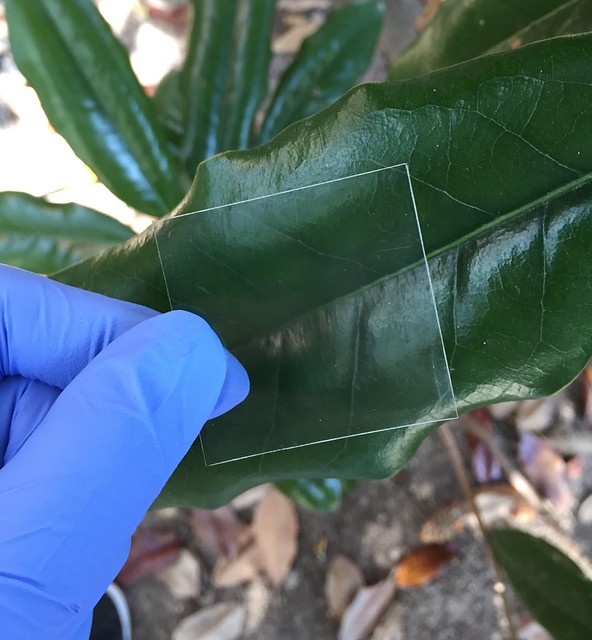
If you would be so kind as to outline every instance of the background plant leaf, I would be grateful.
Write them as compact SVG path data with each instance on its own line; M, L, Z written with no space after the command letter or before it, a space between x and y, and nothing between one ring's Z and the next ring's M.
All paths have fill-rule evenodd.
M586 142L592 133L592 72L585 62L592 54L592 36L557 38L511 52L481 58L406 82L362 85L317 115L289 128L267 145L251 150L220 155L200 165L191 191L178 213L203 209L408 161L454 387L460 411L498 401L547 395L568 383L585 365L592 351L591 315L592 275L589 247L592 236L592 148ZM378 381L412 374L423 332L422 318L417 316L417 274L412 265L362 290L356 289L314 310L306 293L319 274L300 264L302 287L294 292L304 306L304 315L270 330L267 335L243 335L235 350L249 372L255 397L269 383L274 344L283 344L286 366L303 363L292 382L312 390L334 382L334 372L307 366L319 348L338 348L359 319L368 331L384 326L386 332L367 342L361 356ZM423 425L271 454L206 469L200 447L193 447L161 495L160 503L215 505L260 482L310 477L386 477L401 468L435 426ZM165 310L169 304L154 240L150 231L113 250L56 275L62 281ZM412 340L403 341L388 333L389 322L365 325L366 314L379 313L388 302L390 286L408 300L401 312L411 314L418 329ZM278 246L261 244L243 273L277 273L286 266L277 260ZM328 217L335 226L335 252L358 240L356 225L339 228L337 191L326 196L335 209ZM229 219L225 234L230 258L248 242L243 219ZM261 406L250 415L247 403L218 420L219 425L261 421ZM378 385L359 401L388 412L389 391ZM192 304L208 315L208 299L200 284L212 274L199 274ZM189 279L197 278L191 256L202 259L200 250L178 258ZM322 315L342 304L339 323L324 325ZM264 313L273 312L274 298L261 295ZM236 319L242 321L241 304L235 304ZM293 429L299 429L301 420L295 415ZM204 249L213 238L202 236Z
M246 147L249 143L252 125L256 110L267 92L267 78L270 55L269 39L276 0L193 0L194 16L185 59L179 76L184 120L182 153L191 175L200 161L224 150Z
M13 55L20 70L35 89L51 123L78 155L113 193L135 208L154 215L162 215L176 205L183 194L175 178L174 162L155 117L152 106L132 71L127 52L115 37L91 0L6 0L6 12Z
M238 5L233 38L234 42L223 111L223 123L219 146L219 150L246 149L251 141L253 122L258 108L267 94L268 82L268 70L271 57L270 39L276 0L241 0Z
M324 479L307 479L289 480L276 483L277 488L299 505L308 509L320 511L331 511L338 508L344 497L355 487L356 482L352 480L346 480L335 478L328 478Z
M52 204L41 198L18 192L0 192L0 262L45 274L64 268L105 249L131 238L134 234L132 230L107 215L78 204Z
M533 615L555 638L563 640L586 640L592 636L592 611L590 604L592 597L592 581L589 568L585 562L574 553L543 539L519 530L506 528L490 530L490 537L497 559L504 568L513 586Z
M510 0L449 0L440 4L435 16L410 46L392 65L389 76L393 81L414 77L480 56L494 49L509 48L546 38L573 33L581 33L592 28L591 0L524 0L517 2Z
M383 23L384 4L375 0L366 0L350 4L332 13L321 27L304 41L297 55L280 80L265 117L260 134L260 142L268 141L288 125L319 111L334 102L353 86L370 64Z
M179 155L179 149L183 136L183 106L180 85L180 73L178 69L173 69L164 76L156 88L152 98L160 123L174 151L175 155Z
M489 50L489 52L498 52L510 48L514 48L556 36L578 34L592 30L592 0L573 0L559 3L558 9L533 22L523 29Z

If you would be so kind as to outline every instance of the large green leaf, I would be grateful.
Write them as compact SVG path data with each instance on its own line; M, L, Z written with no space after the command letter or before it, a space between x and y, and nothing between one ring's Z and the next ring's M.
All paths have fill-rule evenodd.
M133 74L126 51L116 39L91 0L7 0L6 7L12 50L18 66L37 92L49 120L79 156L115 194L132 206L147 213L161 216L177 204L183 194L175 179L174 162L155 118L151 104Z
M490 534L497 559L506 571L515 589L536 619L558 640L589 640L592 636L592 578L590 574L589 563L567 548L563 549L564 543L557 546L546 540L516 529L493 529Z
M134 235L132 230L106 215L78 204L52 204L43 199L19 192L0 192L0 262L45 274L64 268L101 251L106 248L129 239Z
M448 0L439 6L437 14L415 41L392 65L389 77L394 80L410 78L477 57L495 48L516 46L559 35L584 32L592 28L592 18L590 14L590 0L492 0Z
M179 77L184 127L182 154L192 174L200 161L224 150L243 148L249 145L253 121L256 111L267 92L267 78L270 53L269 39L276 0L193 0L194 17L186 55Z
M334 102L353 86L371 62L383 22L384 6L380 0L365 0L350 4L334 12L320 29L306 39L295 58L282 77L267 112L260 134L260 142L266 142L291 123L317 112Z
M200 165L191 192L175 214L213 207L404 162L409 164L458 406L462 411L500 400L547 395L569 382L586 363L592 351L592 264L589 253L592 231L592 133L592 69L592 36L555 39L498 55L485 57L403 83L361 85L324 111L287 129L270 143L254 150L222 154ZM267 420L275 407L285 407L284 383L316 392L336 384L336 370L314 368L319 351L341 352L338 384L356 391L356 403L370 411L379 409L381 421L398 413L391 393L393 381L414 375L427 321L417 312L419 266L411 264L361 288L356 282L339 282L339 297L318 303L317 281L323 272L314 261L288 265L281 257L287 234L260 234L264 226L282 224L306 246L322 228L324 236L333 228L334 254L357 250L362 264L376 258L374 250L361 246L356 220L342 226L339 182L332 192L329 183L322 204L312 196L307 208L324 216L305 230L283 210L274 212L275 219L226 217L223 229L228 261L201 272L203 257L222 229L207 225L217 216L193 216L199 236L191 251L183 244L177 257L180 273L195 283L193 305L207 314L223 300L222 294L210 296L204 282L220 288L225 274L236 271L235 256L249 256L236 277L282 277L286 269L298 269L300 284L293 292L301 313L291 310L292 320L278 316L276 299L266 291L257 293L261 311L260 324L250 336L248 327L233 335L221 333L245 364L253 383L250 400L215 422L246 427ZM421 425L205 468L199 445L191 450L161 495L161 503L220 504L247 487L269 480L329 477L386 477L402 467L434 426ZM55 276L65 282L166 310L168 299L153 237L149 231L122 246ZM403 341L394 328L400 315L416 322L416 332ZM408 301L395 316L387 309L391 290ZM240 327L245 303L233 297L230 312ZM283 366L291 368L292 378L279 377L276 356L281 349ZM363 341L356 361L351 335L363 328ZM352 385L359 362L364 362L364 378ZM278 393L271 399L265 392L270 378ZM299 430L302 416L292 415L291 429ZM260 334L261 326L279 317L279 323ZM269 208L262 207L260 216L270 215ZM359 212L363 223L367 208Z

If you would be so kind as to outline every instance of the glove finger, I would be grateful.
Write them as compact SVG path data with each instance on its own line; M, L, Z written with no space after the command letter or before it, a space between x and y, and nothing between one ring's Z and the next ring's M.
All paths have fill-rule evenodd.
M209 419L215 418L225 413L243 401L249 392L250 382L246 370L234 356L226 351L226 361L227 369L226 376L218 401Z
M52 618L51 623L65 633L92 609L126 559L131 535L216 406L227 374L226 352L206 322L189 313L175 311L146 321L131 329L103 350L58 397L47 415L22 448L0 472L0 566L4 575L18 577L19 593L14 597L22 598L22 584L33 590L32 605ZM0 621L3 608L23 606L13 602L6 588L0 603ZM232 379L225 382L232 388Z
M13 376L0 381L0 468L10 460L20 449L32 433L43 420L62 390L43 383L18 376ZM219 398L209 420L222 415L244 400L249 390L249 381L246 371L232 354L226 352L227 372Z
M42 421L61 391L60 389L18 376L0 380L0 469L5 465L18 451L37 427Z
M65 285L41 276L0 264L0 378L18 375L43 382L63 389L106 345L133 326L158 314L154 310Z

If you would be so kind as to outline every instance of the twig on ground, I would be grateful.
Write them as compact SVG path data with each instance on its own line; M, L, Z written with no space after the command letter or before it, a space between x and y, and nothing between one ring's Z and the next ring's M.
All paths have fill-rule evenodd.
M560 533L565 534L566 530L552 506L547 500L543 500L528 479L516 466L513 462L500 448L495 442L490 433L485 429L469 413L459 417L459 422L476 437L487 445L500 464L508 479L509 484L531 505L538 511L549 525Z
M498 614L500 625L507 632L507 636L512 640L517 640L518 636L511 617L505 582L489 541L488 534L481 517L469 479L459 450L448 424L443 424L438 431L449 457L456 476L467 501L475 515L482 538L486 556L495 578L494 589L494 600Z

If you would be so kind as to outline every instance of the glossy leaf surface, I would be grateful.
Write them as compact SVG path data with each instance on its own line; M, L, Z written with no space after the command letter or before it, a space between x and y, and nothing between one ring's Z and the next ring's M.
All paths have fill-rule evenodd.
M523 0L519 3L512 0L449 0L440 5L435 16L406 51L393 63L389 76L394 80L410 78L477 57L497 48L514 47L541 39L572 33L580 33L592 28L590 13L591 0Z
M289 497L299 505L308 509L320 511L331 511L338 508L344 498L355 486L355 481L349 480L343 480L335 478L329 478L325 479L309 479L289 480L276 483L276 485L283 493Z
M234 42L223 110L224 123L221 132L219 150L246 149L251 142L252 128L256 112L267 93L267 80L269 63L271 58L270 38L276 0L241 0L238 5L233 38Z
M563 640L586 640L592 636L592 610L590 606L592 599L592 581L587 564L572 553L557 546L546 540L515 529L493 529L490 534L496 557L507 573L513 586L533 615L555 638Z
M97 175L113 193L135 208L150 214L161 215L177 204L183 195L174 177L174 162L155 118L152 106L132 71L126 51L114 36L91 0L7 0L6 5L12 51L19 68L37 92L47 116L57 131L64 136L75 152Z
M181 152L191 174L200 161L224 150L245 148L249 145L255 113L267 92L267 74L271 54L269 41L276 0L193 0L194 17L185 60L179 75L184 134Z
M132 230L106 215L78 204L52 204L43 199L19 192L1 192L0 197L0 262L45 274L64 268L120 242L127 240L134 235Z
M334 12L318 30L304 41L297 55L282 77L266 115L260 135L260 142L266 142L291 123L317 112L334 102L353 86L370 64L383 25L384 3L374 0L367 0L350 4Z
M325 111L289 128L269 144L253 150L220 155L200 165L192 190L177 213L199 210L408 161L457 401L461 411L507 399L547 395L568 383L586 363L592 352L592 263L588 252L592 234L592 148L586 142L592 133L592 73L586 61L592 56L592 37L585 36L552 40L495 56L485 57L407 82L360 86ZM232 347L248 369L254 391L269 384L274 345L283 345L286 365L302 362L295 384L313 389L335 380L331 371L314 369L314 353L347 344L344 353L350 355L352 330L376 326L367 321L388 302L391 288L409 300L402 312L416 320L417 334L405 342L389 334L387 321L378 340L365 343L359 356L378 379L413 374L423 330L421 316L415 316L416 265L409 265L360 290L354 286L339 298L312 309L307 292L319 274L307 264L299 264L302 285L294 291L304 313L262 335L244 336ZM242 490L264 481L324 477L386 477L402 467L434 426L424 425L267 455L206 469L200 446L194 446L161 495L161 504L173 502L208 506L223 503ZM154 240L150 232L56 276L62 281L166 310L169 304ZM252 262L244 272L278 269L277 246L271 241L252 252ZM230 256L247 241L243 220L229 220L225 232ZM355 223L341 228L335 208L335 252L359 240ZM208 311L199 276L188 259L182 262L188 278L195 279L195 306ZM361 400L371 405L373 396L388 411L388 396L378 382ZM261 303L273 312L275 300L263 291ZM219 419L220 424L237 419L240 408ZM260 419L262 414L240 415L247 425ZM207 250L209 239L205 236L195 255ZM241 306L236 302L236 322L241 323ZM331 313L336 322L324 322Z

